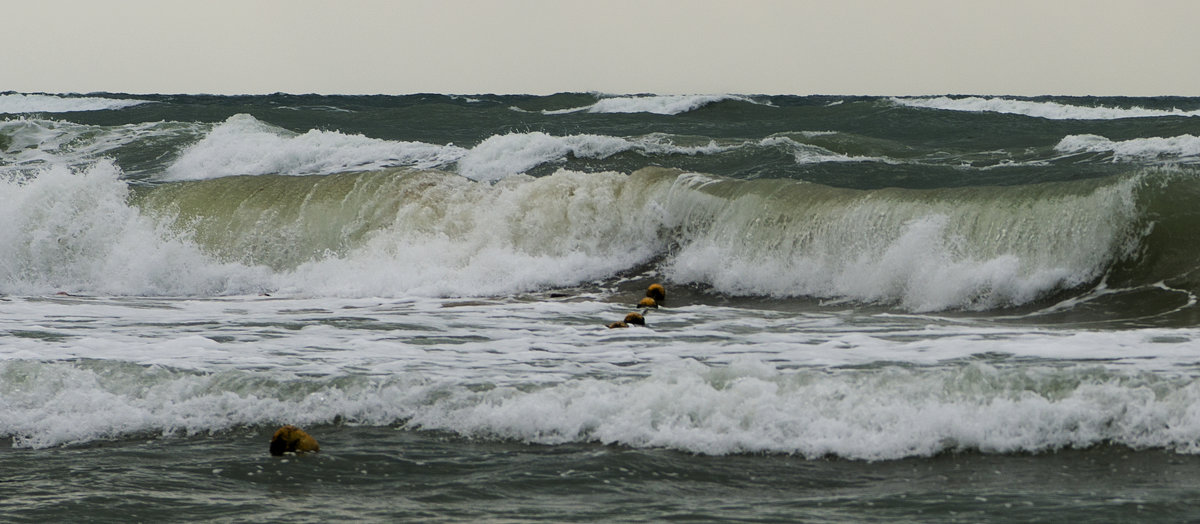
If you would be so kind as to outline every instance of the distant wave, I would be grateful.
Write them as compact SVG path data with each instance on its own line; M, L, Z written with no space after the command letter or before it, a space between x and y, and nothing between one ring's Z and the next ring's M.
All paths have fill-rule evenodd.
M523 174L539 166L563 163L569 158L604 159L620 153L631 152L647 155L713 155L744 148L781 148L793 154L798 164L812 164L826 162L893 162L887 158L848 155L783 136L774 136L759 140L696 141L689 138L657 133L634 137L619 137L595 134L553 135L542 132L512 133L492 136L469 148L459 146L384 140L332 131L313 130L300 134L263 122L245 114L238 114L215 126L200 140L185 148L166 170L162 179L167 181L200 180L229 176L274 174L305 175L400 167L450 170L476 181L496 181L512 175ZM821 136L827 132L805 132L802 136Z
M1149 109L1138 107L1127 108L1096 106L1080 106L1049 102L995 98L969 97L964 98L934 97L932 98L892 98L891 102L907 107L970 112L989 112L1021 115L1056 120L1111 120L1115 119L1174 116L1200 116L1200 110L1184 111L1177 109L1167 110Z
M1138 138L1121 141L1114 141L1102 136L1087 134L1085 135L1071 135L1064 138L1055 146L1055 150L1064 153L1113 153L1113 162L1136 161L1155 159L1173 160L1183 162L1194 162L1200 159L1200 137L1189 135L1183 135L1171 137L1154 137Z
M662 95L660 96L639 96L603 98L594 104L586 106L557 110L541 111L545 114L550 115L582 112L597 113L649 113L665 115L674 115L692 111L713 103L730 100L752 103L758 103L748 97L737 95Z
M797 164L843 163L866 162L876 162L892 164L901 163L895 160L883 157L849 155L835 152L819 146L808 144L783 136L774 136L760 140L757 145L763 147L780 147L792 152ZM803 134L810 136L819 136L822 132L811 132Z
M539 132L496 135L485 140L467 152L458 165L460 174L475 180L485 181L496 180L509 175L519 174L543 164L558 161L569 155L586 158L604 158L632 148L634 144L622 138L599 135L573 135L564 137L554 136Z
M0 98L0 114L45 113L55 113L120 109L142 104L147 102L141 100L121 99L93 97L68 97L51 95L31 94L2 94Z
M132 149L147 152L162 144L183 143L203 134L204 124L157 121L110 126L85 125L62 120L21 116L0 120L0 174L31 172L53 164L65 164L80 167L85 166L99 158L116 156L117 151Z
M166 171L166 180L196 180L238 175L282 174L293 175L324 174L354 170L363 170L402 166L422 168L441 166L458 160L466 152L462 148L417 142L390 141L332 131L311 130L301 135L260 121L249 115L238 114L217 125L201 140L185 149L180 156Z

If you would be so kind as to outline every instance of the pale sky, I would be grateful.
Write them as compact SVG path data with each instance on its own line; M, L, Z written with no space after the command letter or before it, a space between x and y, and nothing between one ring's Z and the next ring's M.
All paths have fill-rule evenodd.
M583 92L685 94L708 93L783 94L1200 95L1200 0L338 0L0 0L5 23L0 33L0 92L254 93L399 94L422 92L465 94Z

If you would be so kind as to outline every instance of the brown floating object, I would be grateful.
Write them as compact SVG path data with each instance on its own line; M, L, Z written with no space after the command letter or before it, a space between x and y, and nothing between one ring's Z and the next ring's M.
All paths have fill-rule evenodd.
M646 296L655 300L656 303L664 302L665 298L665 289L660 283L654 283L649 286L646 292Z
M643 297L638 303L637 307L642 308L657 308L658 306L656 300L650 297Z
M297 453L314 452L319 451L319 445L315 439L304 431L297 427L292 425L286 425L279 428L274 434L270 443L270 453L277 456L290 452Z
M624 323L630 325L636 325L645 326L645 320L642 314L636 312L632 312L627 314L624 320Z
M620 321L619 321L611 323L606 326L611 329L616 328L628 328L629 326L626 322Z

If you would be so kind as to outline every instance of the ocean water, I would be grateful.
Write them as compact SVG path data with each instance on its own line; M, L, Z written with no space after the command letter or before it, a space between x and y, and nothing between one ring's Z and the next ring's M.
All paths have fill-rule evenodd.
M1173 521L1200 519L1200 207L1200 98L552 95L548 96L223 96L2 93L0 108L0 521L659 521ZM272 457L269 436L283 423L302 426L322 444L317 454ZM645 311L646 327L611 329L656 281L667 286L665 307Z

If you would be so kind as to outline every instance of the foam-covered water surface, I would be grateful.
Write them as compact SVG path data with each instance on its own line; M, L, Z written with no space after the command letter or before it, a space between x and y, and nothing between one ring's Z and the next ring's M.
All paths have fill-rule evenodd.
M1197 332L1189 328L1094 334L1053 328L1034 332L977 321L920 316L864 318L846 311L800 313L703 305L679 306L647 312L647 326L613 331L604 324L623 315L628 306L595 296L488 301L232 297L221 299L122 299L60 296L9 298L5 306L20 323L6 322L0 381L9 414L2 429L20 446L44 447L145 434L206 434L285 420L306 424L394 425L538 443L601 442L711 454L766 452L876 459L927 456L950 450L1038 451L1111 442L1192 452L1191 432L1200 421L1194 410Z

